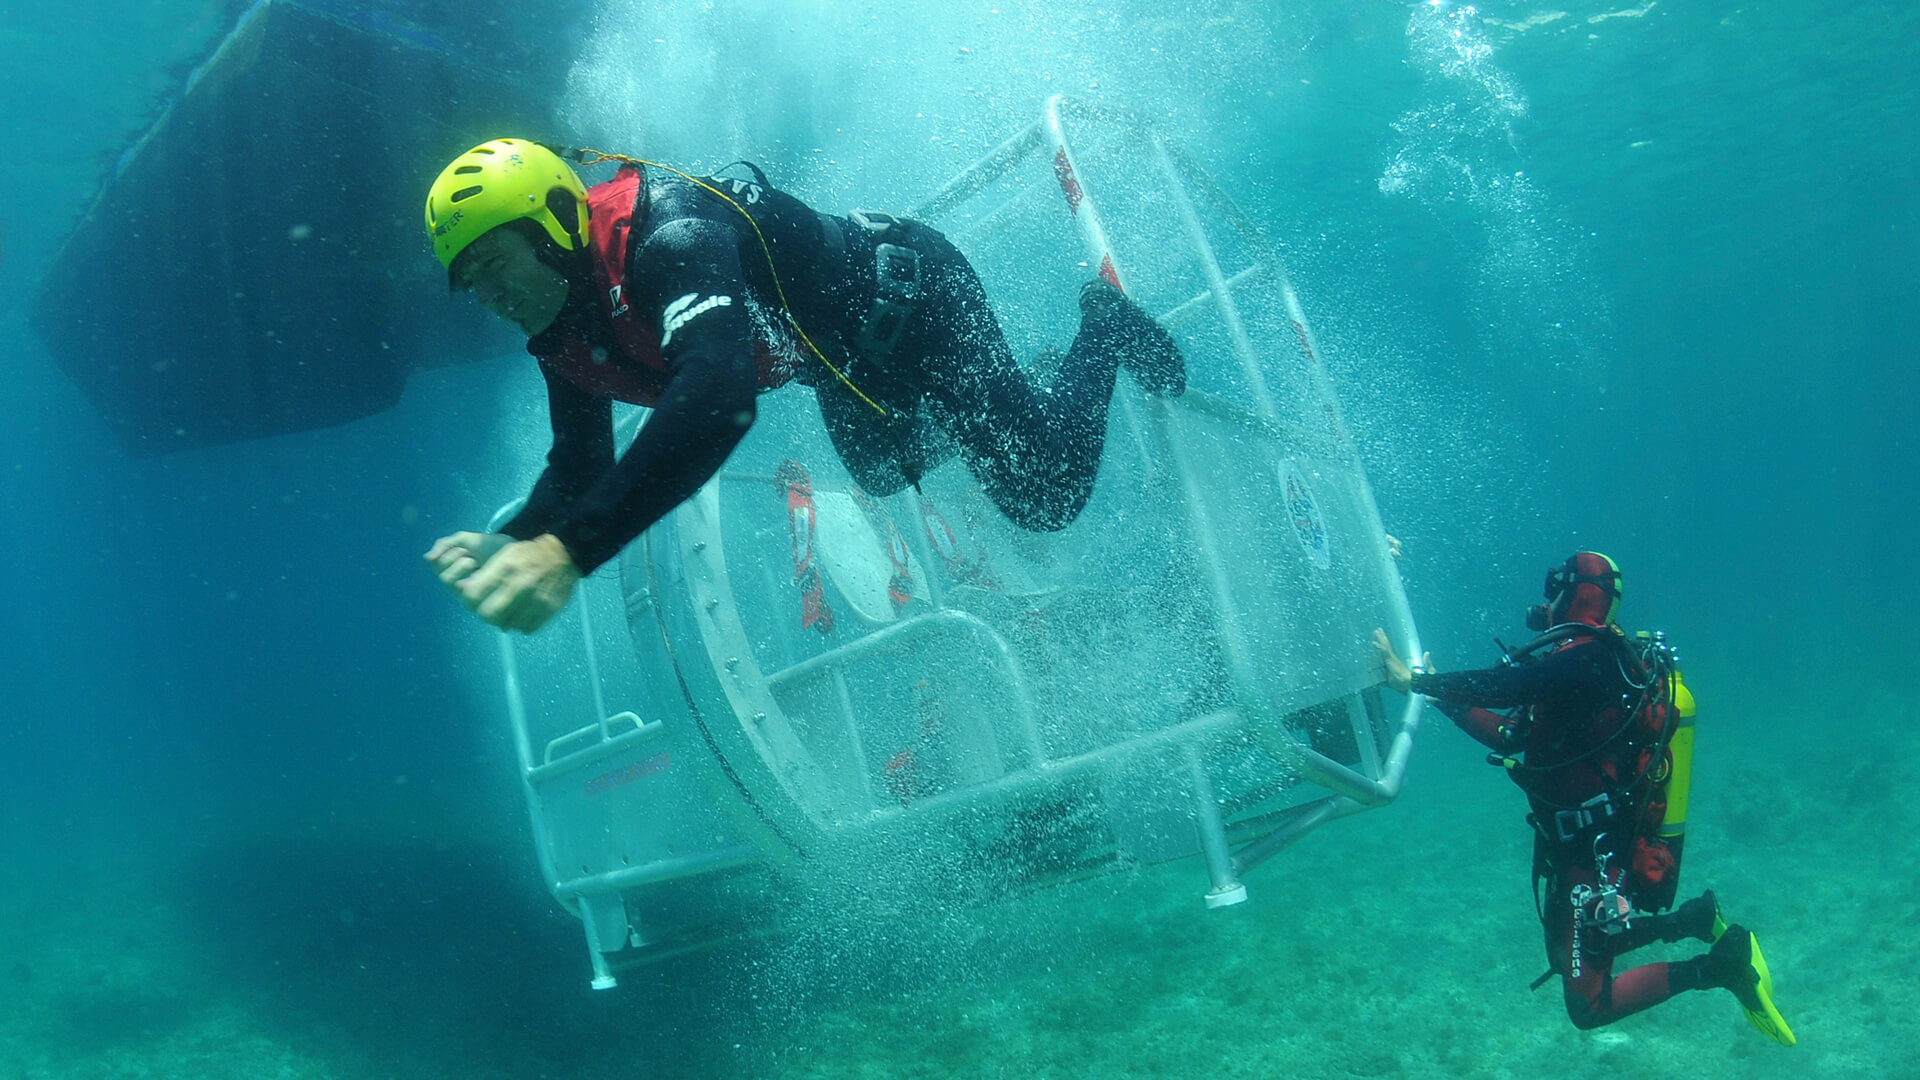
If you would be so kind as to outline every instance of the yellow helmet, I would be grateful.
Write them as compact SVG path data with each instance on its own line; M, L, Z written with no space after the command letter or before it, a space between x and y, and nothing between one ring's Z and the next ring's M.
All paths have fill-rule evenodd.
M426 227L439 261L447 268L469 244L498 226L520 219L535 220L563 251L581 250L588 218L586 189L573 171L556 153L534 142L518 139L497 139L480 144L456 158L441 173L428 192L425 211ZM572 203L572 222L564 222L555 210L564 211Z

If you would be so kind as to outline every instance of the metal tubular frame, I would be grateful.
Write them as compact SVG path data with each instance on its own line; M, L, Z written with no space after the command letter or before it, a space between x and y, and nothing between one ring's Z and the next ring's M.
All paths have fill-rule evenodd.
M1296 290L1260 230L1199 166L1145 122L1104 113L1095 106L1056 94L1047 101L1041 118L956 177L911 213L922 219L937 218L988 187L1043 148L1052 148L1056 177L1075 220L1091 265L1117 288L1125 285L1097 204L1085 187L1067 132L1066 116L1105 117L1146 140L1174 198L1177 214L1201 264L1208 290L1174 309L1180 313L1209 300L1221 315L1260 419L1278 431L1285 426L1273 402L1259 356L1246 331L1232 291L1251 271L1226 277L1186 190L1189 184L1198 189L1256 254L1260 270L1278 284L1290 323L1298 339L1312 388L1335 440L1346 447L1351 444ZM1287 844L1326 819L1392 801L1401 787L1420 717L1421 699L1412 696L1397 726L1379 778L1362 775L1293 740L1282 748L1305 777L1336 793L1340 814L1314 815L1292 826ZM1202 501L1192 497L1193 473L1167 425L1155 422L1156 435L1181 464L1182 481L1189 495L1185 503L1208 570L1232 678L1243 689L1250 685L1241 637L1233 619L1229 585ZM1419 638L1403 590L1394 589L1391 600L1408 634L1407 653L1420 656ZM1384 531L1369 489L1363 502L1377 534ZM1377 554L1386 573L1398 580L1391 556L1383 547ZM1242 694L1242 706L1262 707L1257 695ZM1252 860L1262 861L1283 843Z
M900 806L888 805L862 768L866 812L845 825L859 832L918 816L1008 800L1063 777L1105 769L1147 754L1178 754L1193 801L1193 820L1210 879L1208 907L1240 903L1247 895L1239 876L1327 821L1388 802L1400 791L1420 714L1419 698L1410 698L1382 758L1364 708L1351 713L1364 773L1320 754L1283 727L1258 689L1257 666L1234 601L1233 576L1170 403L1153 397L1137 405L1129 395L1115 402L1143 450L1154 449L1179 472L1187 525L1211 595L1217 637L1234 691L1234 707L1068 757L1050 758L1040 734L1031 693L1011 647L995 628L971 613L944 606L925 537L906 531L928 576L935 610L880 629L844 645L763 675L732 605L718 514L718 483L702 491L678 515L675 535L692 619L715 663L712 685L725 693L744 730L706 738L732 777L728 754L778 752L764 727L782 692L825 679L859 761L867 757L845 672L854 664L902 650L933 633L968 635L1005 675L1024 763L992 778ZM1239 310L1234 291L1250 278L1276 284L1304 358L1310 388L1335 444L1352 449L1297 295L1262 233L1207 174L1151 126L1056 95L1040 118L957 176L910 213L919 220L936 220L1040 153L1050 151L1055 177L1098 276L1124 290L1125 278L1097 201L1085 187L1067 121L1104 117L1146 142L1205 282L1205 290L1160 316L1162 322L1182 322L1209 304L1219 314L1254 407L1252 413L1192 390L1178 407L1249 424L1279 437L1297 427L1277 411L1263 364ZM631 715L608 716L588 602L589 582L581 583L581 638L596 713L591 724L550 741L545 756L534 753L512 637L499 635L508 707L542 875L552 894L583 918L597 987L613 985L605 953L622 889L767 862L754 843L563 880L554 865L542 782L660 736L665 725ZM1234 852L1208 763L1228 734L1259 725L1262 745L1293 772L1333 793L1260 820L1265 831ZM1255 255L1255 265L1227 275L1188 190L1220 214ZM1419 655L1418 637L1392 560L1382 542L1377 553L1411 655ZM744 793L778 776L771 760L734 763L752 778L731 777ZM1361 503L1377 536L1382 524L1370 490L1360 478Z
M1035 719L1033 703L1026 681L1007 641L987 623L968 612L942 608L884 628L848 644L817 655L764 676L764 684L776 695L785 687L824 676L834 677L847 715L843 717L858 743L857 721L843 685L845 667L878 654L899 651L918 638L949 628L962 631L986 643L986 655L992 657L1003 670L1017 708L1016 722L1025 740L1029 767L1041 767L1048 763Z

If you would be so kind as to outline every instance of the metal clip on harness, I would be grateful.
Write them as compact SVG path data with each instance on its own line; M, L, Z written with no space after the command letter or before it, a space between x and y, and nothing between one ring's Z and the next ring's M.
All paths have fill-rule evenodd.
M920 301L920 252L895 241L905 240L906 222L884 212L856 210L849 215L852 221L873 235L876 240L876 295L872 306L860 325L857 342L858 348L869 360L877 362L886 358L896 344Z
M1632 927L1633 904L1621 890L1627 876L1624 868L1609 875L1606 864L1608 860L1601 846L1606 833L1600 833L1594 839L1594 856L1598 887L1581 884L1575 885L1570 894L1581 928L1597 928L1610 935L1619 933Z

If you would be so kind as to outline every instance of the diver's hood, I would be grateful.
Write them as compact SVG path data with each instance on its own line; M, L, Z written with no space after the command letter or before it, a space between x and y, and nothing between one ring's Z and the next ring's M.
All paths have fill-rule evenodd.
M1610 558L1597 552L1581 551L1569 557L1561 567L1549 572L1544 595L1551 606L1550 623L1580 622L1595 626L1605 626L1613 621L1623 590L1622 578L1617 566Z

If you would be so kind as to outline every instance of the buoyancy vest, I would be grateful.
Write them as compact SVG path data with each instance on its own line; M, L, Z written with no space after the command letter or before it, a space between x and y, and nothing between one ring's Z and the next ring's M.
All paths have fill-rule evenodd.
M1564 715L1550 714L1536 705L1530 712L1526 744L1527 766L1509 773L1528 795L1544 839L1564 849L1558 857L1584 864L1593 854L1593 836L1583 829L1568 837L1564 815L1579 811L1594 795L1607 795L1606 817L1591 821L1586 828L1609 835L1612 849L1631 873L1631 893L1642 910L1657 911L1674 903L1679 853L1660 837L1672 767L1669 742L1675 727L1670 661L1650 650L1638 651L1615 628L1578 628L1553 647L1554 652L1583 645L1607 649L1622 666L1629 692L1597 711Z
M660 324L628 302L626 276L633 221L639 200L647 197L644 175L633 166L622 166L613 180L588 188L589 249L597 286L597 303L622 357L611 356L605 346L593 343L575 333L563 337L556 348L536 355L542 363L571 382L594 395L652 408L667 384L670 373L662 353ZM791 369L778 361L766 342L757 339L752 343L759 386L763 390L776 388L792 379Z

